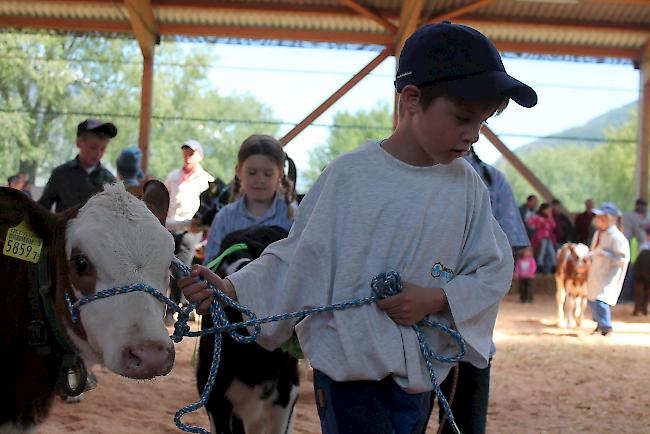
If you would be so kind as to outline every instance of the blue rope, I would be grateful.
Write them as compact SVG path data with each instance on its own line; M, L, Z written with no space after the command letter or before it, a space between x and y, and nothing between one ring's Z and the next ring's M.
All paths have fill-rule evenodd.
M214 323L213 328L192 332L187 324L191 313L196 309L198 303L190 304L187 308L182 309L156 289L146 284L136 284L104 290L81 298L73 303L66 290L65 295L73 322L78 320L80 307L93 301L128 292L141 291L149 293L175 311L178 316L171 339L178 344L184 336L197 337L214 334L214 344L213 359L209 376L199 400L178 410L175 415L174 421L178 428L188 433L211 434L201 427L187 425L180 420L187 413L193 412L206 405L217 375L221 352L221 334L228 333L236 342L247 343L255 341L261 329L261 324L296 318L302 318L313 314L334 311L371 304L402 291L401 277L396 271L381 273L372 279L371 286L374 296L298 311L259 318L250 310L229 297L208 282L208 287L214 291L214 300L209 312ZM461 434L455 422L452 411L438 383L431 360L447 363L455 363L461 360L465 353L465 341L458 332L443 324L424 319L413 326L434 390L444 411L447 415L447 420L455 433ZM422 334L421 326L433 328L450 335L457 343L459 350L455 356L443 356L434 353L427 344ZM230 306L240 311L242 315L250 319L235 323L229 323L224 310L224 306ZM192 269L175 258L172 264L182 275L188 276ZM242 335L235 330L253 327L251 335Z

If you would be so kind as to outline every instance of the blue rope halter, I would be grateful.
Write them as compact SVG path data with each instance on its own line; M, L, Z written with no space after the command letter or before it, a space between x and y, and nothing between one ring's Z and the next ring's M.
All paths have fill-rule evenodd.
M79 318L79 308L93 301L128 292L141 291L149 293L175 311L178 316L171 339L178 344L184 336L193 337L214 334L214 343L213 360L207 382L199 400L180 409L175 414L174 421L177 427L183 431L191 433L211 434L201 427L187 425L181 421L183 415L195 411L206 405L217 375L221 352L221 335L226 332L239 343L249 343L255 341L261 329L261 324L295 318L301 318L314 314L334 311L371 304L402 291L401 276L396 272L392 271L387 273L380 273L371 280L372 296L324 306L259 318L250 310L229 297L208 282L208 287L214 291L214 300L209 312L214 323L212 328L193 332L187 324L191 313L199 304L194 303L183 309L161 293L157 289L145 284L135 284L103 290L81 298L73 303L67 291L64 293L72 319L75 323ZM465 353L465 341L458 332L443 324L425 319L413 326L433 387L443 411L447 414L447 420L455 433L462 434L456 424L450 407L437 381L432 362L434 360L444 363L455 363L461 360ZM431 350L422 334L422 326L437 329L451 336L456 342L459 348L458 353L452 357L437 355ZM224 306L231 306L250 319L237 323L229 323L224 310ZM175 258L170 267L183 276L188 276L192 269ZM241 335L235 330L253 327L250 335Z

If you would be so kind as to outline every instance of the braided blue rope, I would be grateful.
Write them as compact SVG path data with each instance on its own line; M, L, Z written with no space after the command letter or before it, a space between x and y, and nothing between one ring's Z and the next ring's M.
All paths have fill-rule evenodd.
M82 298L73 303L67 292L65 294L72 320L78 321L80 307L93 301L120 294L137 291L147 292L174 310L178 316L171 339L178 344L184 336L193 337L214 334L214 343L213 360L207 382L199 400L178 410L175 415L174 421L178 428L186 432L201 434L211 434L201 427L187 425L180 420L187 413L193 412L206 405L217 375L221 352L221 334L228 333L236 342L247 343L254 342L261 330L261 324L296 318L301 318L317 313L329 312L367 305L396 294L402 290L401 276L395 271L379 274L372 279L371 286L374 296L298 311L259 318L250 310L229 297L208 282L208 287L214 291L214 301L209 311L215 326L201 331L192 332L187 322L192 311L196 309L199 303L193 303L183 310L156 289L145 284L136 284L104 290ZM455 363L461 360L465 353L465 341L458 332L442 324L425 319L413 326L433 387L449 423L455 433L460 434L449 405L439 386L433 369L432 360L447 363ZM450 335L457 343L459 350L455 356L443 356L435 354L427 344L422 334L421 326L433 328ZM229 323L224 310L224 306L230 306L240 311L242 315L250 319L236 323ZM188 276L192 269L176 259L171 264L181 275ZM241 335L235 330L253 327L250 335Z

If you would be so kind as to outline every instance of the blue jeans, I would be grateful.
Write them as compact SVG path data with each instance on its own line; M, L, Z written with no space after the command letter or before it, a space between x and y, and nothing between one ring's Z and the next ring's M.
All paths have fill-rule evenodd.
M313 370L317 409L321 422L322 433L327 434L419 434L425 430L429 415L432 392L410 394L401 389L390 376L378 381L358 381L336 382L320 371Z
M604 332L608 332L612 329L611 318L611 311L610 306L606 303L602 301L598 300L593 301L589 300L588 303L592 314L592 318L598 325L598 329Z
M557 266L557 262L555 249L552 242L549 238L545 238L541 240L539 248L536 259L538 267L541 268L544 274L550 274L553 267Z

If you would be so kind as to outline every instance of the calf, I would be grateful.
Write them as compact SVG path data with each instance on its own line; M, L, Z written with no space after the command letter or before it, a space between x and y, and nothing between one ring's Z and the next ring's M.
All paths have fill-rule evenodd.
M556 286L556 299L558 311L558 323L560 327L573 326L580 327L587 303L587 293L586 284L590 266L589 253L589 248L583 244L566 243L558 250L557 257L557 269L555 274Z
M116 374L135 379L148 379L171 372L174 360L174 346L163 323L164 306L153 296L144 292L132 292L98 300L80 307L77 321L73 320L67 303L106 289L142 282L161 291L167 287L173 252L173 239L145 203L132 195L120 183L105 187L105 191L89 199L86 204L56 215L38 205L22 193L12 189L0 188L0 238L4 255L0 255L0 371L4 376L0 390L0 433L33 433L48 414L57 389L73 396L82 392L85 382L83 360L104 365ZM156 181L144 188L144 200L150 205L168 206L163 185ZM31 233L32 238L41 239L43 249L38 260L34 245L26 242ZM8 231L22 223L30 227L20 235ZM21 253L22 249L34 263L6 255ZM165 216L167 210L154 208L156 215Z
M221 359L215 383L206 407L211 423L211 432L222 434L283 434L291 431L294 407L297 399L299 384L298 360L280 349L270 352L255 343L245 344L238 343L225 333L222 337ZM273 226L257 226L247 229L234 232L226 237L222 244L222 251L237 243L245 243L249 248L229 254L223 259L217 271L220 276L224 277L240 269L252 260L258 257L267 245L287 236L287 232L282 228ZM213 336L203 336L200 341L197 374L199 393L203 392L210 371L214 346ZM242 321L242 315L233 308L225 308L230 323ZM213 327L212 319L206 314L202 319L202 329Z

